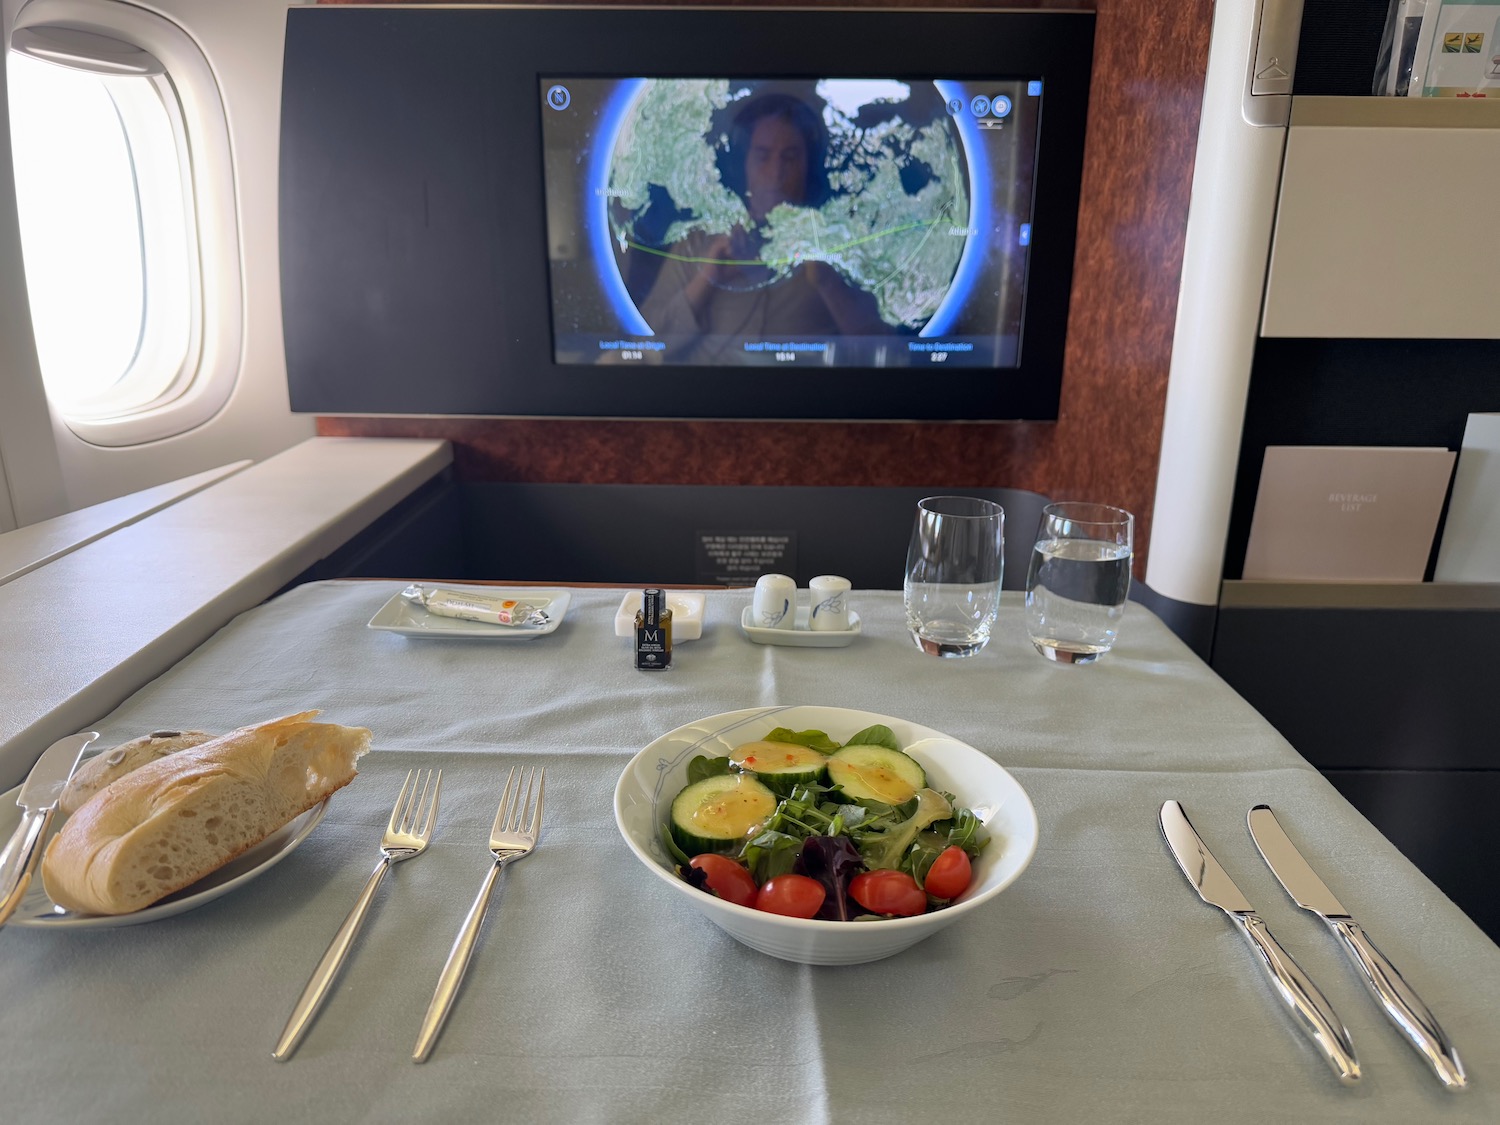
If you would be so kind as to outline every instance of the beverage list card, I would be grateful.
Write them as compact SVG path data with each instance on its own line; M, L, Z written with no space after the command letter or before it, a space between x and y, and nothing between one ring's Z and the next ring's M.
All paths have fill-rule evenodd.
M1422 582L1457 454L1447 449L1402 447L1307 447L1271 446L1266 451L1243 572L1244 579L1385 582Z

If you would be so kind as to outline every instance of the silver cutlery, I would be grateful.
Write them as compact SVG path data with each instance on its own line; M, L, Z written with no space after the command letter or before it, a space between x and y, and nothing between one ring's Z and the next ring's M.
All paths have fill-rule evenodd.
M1323 882L1288 837L1269 805L1254 806L1247 815L1248 828L1261 854L1280 883L1298 906L1320 917L1339 938L1359 969L1363 982L1389 1018L1436 1073L1445 1088L1455 1091L1467 1088L1467 1075L1454 1047L1434 1015L1388 959L1373 944L1366 933Z
M23 899L37 868L44 842L63 792L76 769L85 748L99 737L96 731L68 736L52 744L39 758L22 785L16 803L23 811L19 824L0 854L0 927L5 924Z
M1204 844L1176 800L1165 801L1160 812L1161 829L1173 855L1186 877L1204 901L1224 911L1252 944L1279 997L1292 1014L1299 1029L1307 1035L1345 1086L1359 1082L1361 1072L1348 1032L1327 999L1274 938L1256 911Z
M536 846L542 814L545 771L519 771L512 767L490 833L489 845L493 861L482 887L469 911L440 976L434 995L424 1018L412 1057L417 1062L425 1061L455 1001L460 984L471 959L492 890L501 871L511 862L528 856Z
M355 905L340 927L304 989L271 1055L278 1061L286 1061L295 1050L325 998L363 923L385 873L395 864L422 854L431 840L438 811L442 774L428 769L424 776L413 770L408 773L394 806L380 845L381 858L366 883Z

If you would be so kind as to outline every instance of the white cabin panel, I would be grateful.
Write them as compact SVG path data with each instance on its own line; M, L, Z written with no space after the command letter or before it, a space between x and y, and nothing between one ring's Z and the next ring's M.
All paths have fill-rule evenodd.
M286 0L241 0L233 5L202 0L160 0L150 9L179 26L201 51L211 69L226 120L233 185L233 212L219 215L200 214L199 222L219 233L238 231L241 319L230 361L237 370L233 390L217 413L183 433L139 444L107 447L82 439L48 408L40 393L34 349L29 367L11 354L17 346L13 340L0 357L0 392L6 397L0 439L16 523L26 524L241 459L263 460L313 435L313 418L293 414L289 407L281 329L277 209L281 59L287 6ZM19 253L0 253L0 297L14 310L12 295L24 294L25 278ZM79 20L108 20L111 9L132 7L109 0L51 0L52 11L76 9ZM15 222L8 136L0 163L6 183L0 194L0 248ZM22 0L0 0L5 44L26 5ZM49 505L45 478L49 454L56 483ZM18 458L25 459L26 474L16 472Z

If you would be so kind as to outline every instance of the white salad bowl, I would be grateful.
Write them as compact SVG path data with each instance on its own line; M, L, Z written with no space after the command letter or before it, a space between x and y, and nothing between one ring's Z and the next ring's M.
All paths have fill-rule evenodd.
M615 787L615 818L626 843L648 870L736 940L766 954L798 963L835 965L863 963L894 955L965 917L1011 885L1027 866L1037 847L1038 827L1035 811L1024 789L1007 771L983 752L937 731L897 718L835 707L797 706L747 709L708 717L678 728L656 739L631 759ZM984 824L990 841L974 864L972 885L948 907L915 917L851 922L792 918L739 906L690 885L678 877L662 841L673 799L686 784L688 764L695 756L721 757L745 742L760 739L775 728L818 729L840 742L874 723L890 727L904 751L924 766L930 787L955 795L957 805L970 808Z

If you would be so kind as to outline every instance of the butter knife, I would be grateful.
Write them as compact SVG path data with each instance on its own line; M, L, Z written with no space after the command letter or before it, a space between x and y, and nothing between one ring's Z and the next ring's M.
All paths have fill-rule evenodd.
M1178 802L1171 799L1162 805L1159 821L1168 846L1187 879L1204 901L1224 911L1252 944L1279 997L1292 1014L1297 1026L1315 1045L1343 1084L1355 1085L1362 1074L1348 1032L1327 999L1274 938L1259 915L1204 844Z
M1467 1075L1452 1043L1430 1010L1392 964L1372 943L1366 933L1318 876L1290 840L1270 807L1263 804L1251 808L1247 818L1250 833L1270 869L1299 907L1320 917L1335 933L1360 970L1362 980L1386 1014L1431 1067L1446 1089L1457 1091L1467 1088Z
M42 753L20 789L16 803L23 811L20 821L11 837L0 851L0 927L5 924L23 899L36 869L44 842L59 800L78 763L84 749L99 736L96 731L68 736L56 742Z

